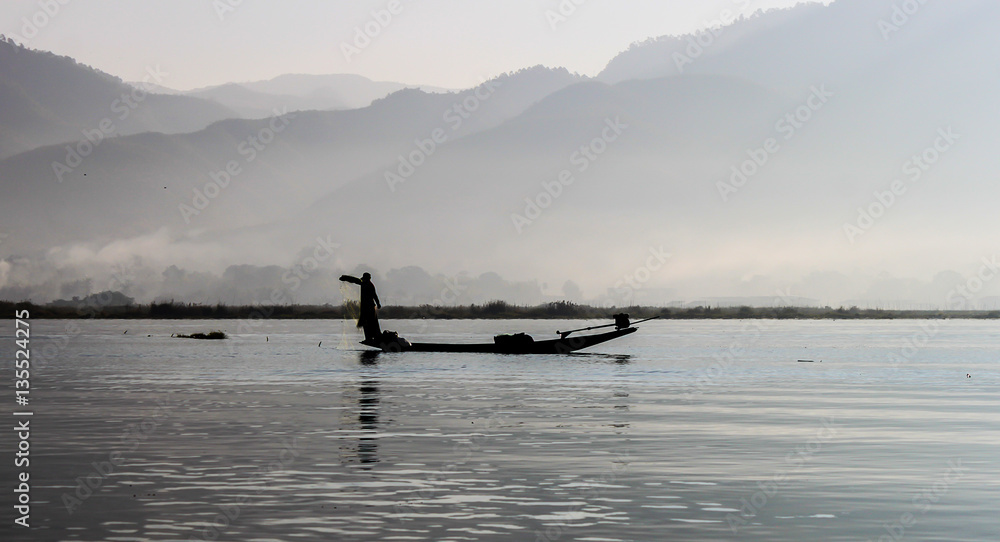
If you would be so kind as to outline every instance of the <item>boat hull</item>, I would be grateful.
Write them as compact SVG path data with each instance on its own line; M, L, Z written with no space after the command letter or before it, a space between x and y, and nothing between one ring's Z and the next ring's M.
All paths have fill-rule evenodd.
M530 344L505 345L493 343L473 344L398 343L386 344L377 344L365 341L360 344L389 352L425 352L448 353L480 353L525 355L530 354L566 354L584 349L634 333L638 329L631 327L600 334L570 337L550 340L537 341Z

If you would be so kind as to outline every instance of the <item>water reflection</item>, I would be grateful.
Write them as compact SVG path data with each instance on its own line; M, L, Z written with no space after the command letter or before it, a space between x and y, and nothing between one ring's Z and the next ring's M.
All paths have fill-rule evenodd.
M632 362L633 356L626 354L612 354L590 353L572 353L567 355L570 358L577 358L583 361L602 362L609 362L621 365L626 365Z
M378 430L379 422L380 393L378 380L370 377L363 378L359 384L358 409L358 420L359 428L362 434L358 442L358 457L361 465L370 465L362 468L368 470L372 464L378 463L378 441L375 435ZM359 354L359 361L362 366L377 366L380 351L366 351Z
M359 363L363 366L377 366L378 359L382 352L377 350L367 350L359 353Z
M380 426L381 381L366 370L366 374L362 374L356 384L345 389L345 397L350 397L356 394L356 407L352 411L350 417L342 421L342 429L356 436L356 442L346 442L347 455L344 462L352 463L357 462L362 470L371 470L371 466L379 462L377 434ZM365 351L358 354L358 363L364 367L377 367L380 351Z
M379 382L373 379L363 379L359 387L358 412L358 420L363 436L359 437L358 450L358 456L362 465L370 465L378 462L378 446L376 434L379 426L379 405L380 401Z

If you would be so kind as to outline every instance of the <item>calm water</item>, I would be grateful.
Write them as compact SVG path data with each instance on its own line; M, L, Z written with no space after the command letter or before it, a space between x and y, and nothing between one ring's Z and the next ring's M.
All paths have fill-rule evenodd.
M995 322L950 321L928 328L927 322L653 322L631 336L572 357L360 353L353 345L361 336L340 322L260 322L228 342L203 342L170 338L171 333L238 329L238 322L36 321L32 321L31 463L33 531L11 530L11 432L4 435L2 538L32 540L356 540L439 541L880 540L1000 540L1000 343ZM497 332L526 331L538 337L591 322L394 322L384 325L409 337L438 342L488 340ZM12 359L14 322L7 320L0 336L3 358ZM5 394L12 405L12 373L5 370Z

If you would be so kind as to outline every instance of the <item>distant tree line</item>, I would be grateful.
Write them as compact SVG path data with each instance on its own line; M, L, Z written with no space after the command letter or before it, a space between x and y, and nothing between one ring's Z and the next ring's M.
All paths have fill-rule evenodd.
M1000 319L1000 311L889 310L875 309L816 307L713 307L671 308L644 306L624 307L596 307L561 301L532 306L515 305L502 301L492 301L487 303L445 307L427 305L415 307L386 306L378 312L381 318L387 320L412 319L495 319L610 319L615 313L629 313L633 320L655 317L678 320L748 319L879 320L906 319ZM168 302L146 304L98 305L81 303L75 307L64 303L41 305L25 302L0 301L0 315L13 315L15 310L29 309L32 318L66 319L83 318L116 319L236 319L258 318L260 314L268 314L270 319L351 319L358 315L356 303L337 305L284 305L272 306L250 305L232 306L220 304L210 305L192 303Z

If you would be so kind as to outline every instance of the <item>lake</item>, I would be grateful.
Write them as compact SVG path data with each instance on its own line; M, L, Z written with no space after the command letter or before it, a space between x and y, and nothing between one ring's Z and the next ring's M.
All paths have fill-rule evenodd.
M729 540L773 541L908 540L984 541L1000 539L1000 341L994 321L658 321L642 325L638 333L572 356L362 353L360 331L342 321L257 321L241 330L237 321L31 321L31 532L19 528L3 539L86 540L590 541ZM554 338L554 331L603 323L572 321L387 321L382 326L423 342L489 342L496 333L525 331L539 338ZM230 331L227 342L172 339L171 333ZM4 320L0 350L8 361L14 357L14 321ZM6 444L1 471L5 488L14 485L13 446ZM10 490L3 495L4 532L13 522ZM15 411L12 371L5 372L9 412Z

